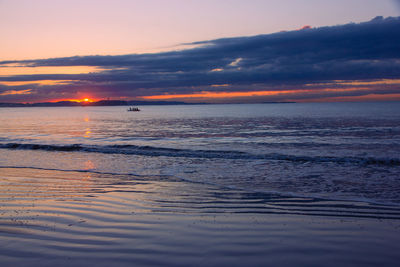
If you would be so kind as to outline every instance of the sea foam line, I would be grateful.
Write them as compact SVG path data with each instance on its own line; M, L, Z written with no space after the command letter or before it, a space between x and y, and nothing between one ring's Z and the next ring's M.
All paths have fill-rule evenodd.
M57 151L62 152L88 152L110 154L121 154L145 156L157 157L161 156L172 157L199 158L206 158L211 159L215 158L230 159L257 160L279 160L295 162L310 162L321 163L328 162L342 164L379 165L392 166L400 166L400 159L396 158L350 157L309 156L303 155L291 155L275 153L263 154L251 154L246 152L236 151L201 150L180 149L145 146L129 145L92 146L79 144L65 145L32 144L12 143L2 143L0 148L5 149L32 150Z

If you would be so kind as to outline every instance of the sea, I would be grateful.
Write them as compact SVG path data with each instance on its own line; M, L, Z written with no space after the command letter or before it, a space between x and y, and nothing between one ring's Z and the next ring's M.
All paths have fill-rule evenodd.
M381 103L308 103L203 105L143 106L140 112L127 112L127 107L4 108L0 110L0 167L38 168L65 171L71 170L117 174L167 176L192 182L209 184L252 192L272 192L284 195L315 197L344 200L358 200L367 202L400 205L400 102L385 102Z
M0 233L6 236L0 257L5 263L16 264L22 255L34 265L52 265L62 259L64 265L85 263L91 255L101 264L108 265L106 258L123 265L134 260L140 265L221 265L263 264L269 254L270 263L291 266L299 262L306 266L336 265L336 261L326 262L320 255L345 255L340 262L345 265L356 262L378 264L396 264L398 257L394 254L369 261L359 255L370 251L388 253L395 242L377 248L361 247L347 254L342 252L337 233L352 236L351 225L341 232L330 223L329 232L336 247L327 246L321 234L318 244L309 245L313 261L304 256L285 258L288 252L307 247L307 233L282 248L286 253L258 251L246 252L249 247L260 248L262 242L256 237L271 232L271 223L257 223L280 214L293 228L286 233L297 233L300 222L294 223L292 218L337 218L341 220L380 220L400 221L400 102L347 102L343 103L291 103L140 106L140 112L130 112L123 106L0 108L0 200L1 216ZM177 234L180 230L183 239L159 239L169 231ZM197 254L205 248L209 248L213 261L209 262ZM217 229L210 226L216 217L223 221L226 215L230 218ZM249 223L255 230L253 239L249 239ZM352 241L366 244L360 235ZM210 250L210 240L214 240L213 246L221 250ZM22 229L30 233L21 235L15 234ZM103 249L113 245L118 248L111 251ZM133 240L140 241L140 246L132 246ZM232 233L239 235L232 244ZM228 233L225 227L237 230ZM395 238L389 231L388 238ZM196 222L202 226L198 228L194 226ZM67 261L78 258L78 262Z

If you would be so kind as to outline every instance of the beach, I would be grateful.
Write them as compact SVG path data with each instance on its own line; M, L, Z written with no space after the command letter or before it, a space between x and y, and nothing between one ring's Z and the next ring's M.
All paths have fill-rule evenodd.
M226 190L212 186L165 179L156 180L149 177L139 177L32 169L2 168L1 207L1 242L0 261L7 266L85 266L89 265L104 266L241 266L245 265L260 266L379 266L396 266L399 259L400 211L398 207L383 207L348 202L328 201L306 198L284 198L270 194L251 194L237 190Z

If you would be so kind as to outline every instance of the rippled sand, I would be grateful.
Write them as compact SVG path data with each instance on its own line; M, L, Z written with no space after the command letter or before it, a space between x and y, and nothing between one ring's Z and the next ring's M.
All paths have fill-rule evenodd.
M396 206L373 205L360 202L341 202L310 198L299 198L270 194L254 193L199 183L192 183L167 176L138 176L25 168L0 168L0 266L109 266L172 265L191 266L195 265L222 266L266 266L396 266L400 259L400 208Z

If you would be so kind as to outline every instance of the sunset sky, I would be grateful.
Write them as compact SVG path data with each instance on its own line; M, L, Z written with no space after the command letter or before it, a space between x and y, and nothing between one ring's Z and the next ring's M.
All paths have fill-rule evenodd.
M192 0L102 1L0 0L0 102L35 102L88 99L153 100L222 103L278 101L357 101L400 100L400 1L388 0L274 0L266 1L210 0L196 1Z

